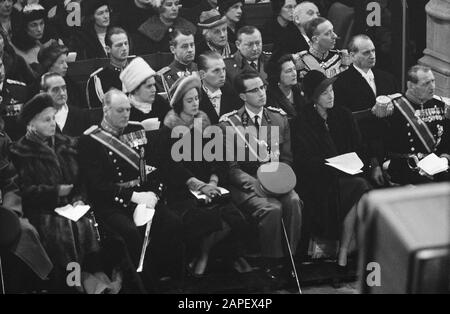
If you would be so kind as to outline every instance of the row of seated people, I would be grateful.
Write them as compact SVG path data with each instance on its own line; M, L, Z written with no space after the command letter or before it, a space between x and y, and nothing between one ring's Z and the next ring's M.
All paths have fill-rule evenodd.
M137 266L143 237L132 218L138 204L144 204L146 209L158 208L153 231L152 252L167 246L168 239L173 239L172 251L157 256L169 257L180 245L174 237L181 232L189 245L190 266L195 276L205 273L211 248L229 234L235 244L243 240L246 228L246 217L257 222L261 253L265 260L268 275L272 277L271 268L283 254L282 226L286 224L289 243L295 255L302 230L328 238L341 238L337 265L346 266L349 247L356 221L357 208L360 198L371 188L365 177L353 177L334 171L325 165L325 158L354 151L367 160L356 123L350 111L342 106L334 106L333 84L337 78L327 78L323 72L312 70L304 78L304 89L308 102L292 122L292 131L286 113L279 109L266 108L266 88L262 78L254 71L242 72L235 81L235 87L245 106L222 116L219 125L224 129L231 126L236 134L240 132L238 126L248 127L277 126L279 138L273 144L268 134L256 133L264 143L272 145L270 157L293 165L300 180L297 189L306 205L302 218L302 203L296 192L288 191L280 195L274 192L290 180L275 180L276 187L264 186L256 171L266 161L239 160L235 154L228 164L204 161L193 162L190 153L196 154L196 150L188 152L188 157L181 162L174 162L173 138L168 135L173 128L184 127L181 136L205 129L211 124L207 114L199 110L202 85L197 75L184 76L172 87L171 110L164 118L164 127L153 126L149 132L144 133L141 125L129 124L130 113L135 107L127 96L118 90L107 92L104 99L104 117L100 126L88 130L76 146L72 146L69 139L59 134L54 135L58 127L54 100L50 95L39 94L22 109L21 119L27 126L27 134L8 150L17 169L26 215L39 231L54 262L65 256L60 247L52 249L53 219L67 221L53 213L54 207L68 203L83 204L83 198L77 192L77 162L71 155L79 151L79 167L81 171L81 181L86 183L87 198L104 224L119 234L125 242L133 267ZM428 80L433 88L433 76L429 69L417 66L411 69L408 93L393 98L394 111L388 118L397 148L413 145L426 155L427 145L435 145L433 151L448 159L449 146L448 113L442 103L438 102L423 82ZM413 123L407 111L418 98L434 104L433 109L425 109L435 120L423 117L428 129L437 126L441 131L438 138L428 137L419 131L412 135L407 125ZM121 77L127 89L132 93L154 78L155 73L141 58L132 61ZM407 166L411 159L392 154L392 178L431 180L426 176ZM40 164L50 162L44 153L49 147L62 154L53 166L70 168L51 175ZM236 245L229 256L238 270L245 271L249 268ZM220 197L219 184L230 188L232 200L217 203L213 200ZM200 191L207 196L205 204L200 204L188 191ZM161 200L160 185L163 181L168 187L167 205ZM164 237L164 245L158 245L161 229L171 231L172 237ZM147 180L142 181L142 162L144 158L149 165ZM204 58L224 62L218 54L211 53ZM73 226L62 225L59 230L71 234ZM448 172L434 179L448 181ZM37 155L31 154L33 149L44 149ZM149 273L147 287L153 282ZM57 201L48 203L57 194ZM224 66L220 76L225 79ZM155 96L155 81L151 88ZM195 119L200 119L200 126L195 124ZM413 139L406 144L405 137ZM39 216L51 216L44 220Z
M338 54L330 51L336 37L329 22L317 18L312 25L310 54L296 55L299 64L298 56L302 59L302 69L310 70L318 67L304 56L312 56L320 61L319 65L329 78L343 71L337 78L336 87L336 103L348 107L355 113L363 133L364 143L370 155L371 173L373 181L383 186L386 176L381 166L386 156L393 158L388 174L395 174L396 179L408 183L414 177L414 183L428 181L428 177L410 171L408 164L411 155L427 154L436 149L441 153L448 152L448 130L444 106L441 101L429 98L434 94L434 78L429 70L422 68L411 69L409 77L411 87L406 96L408 101L418 105L414 115L418 113L429 125L429 129L434 138L428 137L429 143L424 143L423 136L414 134L414 126L411 122L404 123L404 117L397 114L392 117L388 123L393 125L395 132L388 132L388 143L386 148L381 135L387 128L370 113L377 95L394 94L392 78L385 74L371 69L375 64L374 46L368 38L356 37L349 48L354 60L354 65L342 64ZM232 81L228 73L237 73L255 67L263 75L268 78L264 62L252 64L251 59L259 61L262 55L260 51L260 34L253 28L248 28L241 35L243 46L239 51L241 63L231 60L229 68L225 67L228 79L219 79L220 84L224 81ZM278 79L275 74L273 88L278 94L278 102L274 106L290 105L295 107L291 114L295 115L301 105L293 100L295 94L290 92L286 85L292 84L291 92L296 88L296 74L289 76L297 70L292 60L284 62L280 59ZM212 121L228 111L227 107L229 103L217 105L218 95L208 94L208 89L217 90L210 81L206 83L206 75L203 79L203 84L206 88L202 89L211 103L209 116ZM160 91L169 95L171 91L164 87L170 79L168 75L166 80L160 74L158 79L163 87ZM135 110L135 112L152 115L152 101L147 101L145 110ZM142 101L132 101L139 92L130 97L134 108L143 108ZM127 41L126 33L120 32L115 36ZM64 127L64 111L59 120ZM119 49L122 58L129 53ZM93 84L93 89L97 95L98 85ZM301 93L296 93L297 99L303 99ZM116 72L122 86L120 75L121 69ZM65 89L61 85L54 91ZM99 90L109 90L107 85ZM190 41L194 37L184 35ZM287 83L277 85L284 79ZM362 87L359 89L353 88L358 84ZM148 88L154 89L149 81ZM245 47L251 47L246 54ZM321 62L327 59L333 62ZM158 117L160 122L165 118ZM241 56L249 56L248 60ZM187 50L192 50L192 44ZM175 41L175 47L179 41ZM179 72L191 72L184 70ZM389 150L389 154L383 150Z

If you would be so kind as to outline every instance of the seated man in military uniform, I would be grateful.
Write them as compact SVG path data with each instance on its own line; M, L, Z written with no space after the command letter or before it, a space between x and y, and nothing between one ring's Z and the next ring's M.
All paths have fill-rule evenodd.
M435 78L430 68L418 65L412 67L408 72L407 90L405 95L395 96L392 102L394 106L392 115L386 119L390 125L386 142L389 160L385 165L392 182L400 184L417 184L450 179L448 171L431 176L418 169L417 164L420 160L433 153L450 163L450 103L445 104L442 98L434 95L435 89Z
M230 171L231 194L234 201L245 214L253 219L258 225L260 253L265 259L265 268L269 277L275 278L272 267L279 263L280 259L286 256L282 220L284 220L291 249L294 255L300 239L301 228L302 202L295 191L279 196L262 197L255 192L255 187L257 172L261 165L273 161L278 161L290 165L293 159L291 149L289 124L285 113L280 109L268 107L264 108L266 104L266 86L260 76L254 71L243 73L236 78L235 85L237 90L245 104L241 109L222 116L220 126L225 129L226 139L226 159L229 163ZM236 134L239 139L249 136L248 140L244 141L246 153L234 151ZM290 180L274 183L282 185ZM238 150L244 144L237 143Z
M310 21L306 26L306 33L310 40L310 47L308 51L300 52L294 55L301 78L308 72L312 70L317 70L323 72L329 79L347 70L351 63L350 57L347 50L334 50L338 36L334 31L333 24L325 18L319 17Z
M196 50L194 36L189 30L184 30L176 29L171 33L170 48L175 60L172 63L158 71L156 78L157 90L160 93L164 93L169 94L169 91L173 84L181 77L190 75L192 72L197 71L197 66L194 61L196 54Z
M271 54L262 51L262 36L260 31L254 26L243 26L237 33L237 39L236 44L238 51L229 58L225 58L226 71L227 75L227 79L229 83L233 84L235 78L241 73L251 70L257 72L264 81L267 80L266 65L270 58Z
M104 94L112 88L123 90L122 83L119 77L121 73L128 63L129 51L129 39L126 31L118 27L112 27L106 32L105 40L106 48L110 57L110 63L108 66L98 69L91 74L86 86L87 90L87 103L89 108L101 108L103 100Z
M112 90L105 94L104 103L104 118L100 126L95 126L86 131L79 144L80 166L87 188L88 197L100 221L122 237L126 244L132 261L137 269L142 260L144 237L144 228L137 227L134 217L138 205L143 205L145 210L150 211L156 209L150 233L151 237L147 252L151 256L144 265L143 279L147 289L155 289L154 275L163 275L163 271L173 271L182 267L173 267L173 261L181 262L179 237L180 221L165 208L161 186L169 178L176 180L188 180L183 173L176 172L177 166L171 163L168 134L164 134L158 130L146 133L140 124L129 124L129 118L131 105L129 99L122 91Z
M4 128L15 141L25 134L25 129L17 122L17 118L27 97L27 87L25 83L9 79L5 79L5 67L1 58L0 59L0 116L4 116Z

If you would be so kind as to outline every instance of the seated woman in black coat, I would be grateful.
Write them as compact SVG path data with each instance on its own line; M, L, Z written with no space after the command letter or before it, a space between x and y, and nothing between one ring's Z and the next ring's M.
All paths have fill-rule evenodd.
M10 147L11 158L18 172L24 214L35 227L39 233L42 242L54 266L54 271L51 276L53 292L61 292L68 288L66 284L66 269L72 263L78 263L81 267L81 290L87 293L94 293L96 284L103 284L111 290L120 289L120 284L113 286L104 272L100 256L100 248L94 227L90 220L85 216L74 222L56 213L55 209L70 205L74 206L85 205L85 198L79 176L79 167L76 159L77 153L73 140L61 134L56 134L55 110L52 98L46 94L38 94L23 107L20 117L23 123L27 125L27 134Z
M76 32L71 40L70 47L77 52L77 60L82 60L100 58L107 58L108 56L106 50L105 38L107 29L110 25L110 8L107 0L91 0L82 2L82 10L84 14L84 20L81 29Z
M305 104L305 100L297 79L297 72L294 60L291 55L284 55L278 60L271 60L268 65L268 79L269 85L267 93L267 106L278 108L280 108L287 113L288 119L290 120L296 117L301 109Z
M361 139L359 131L351 113L346 108L334 106L334 94L332 84L335 79L327 79L324 74L318 71L310 71L304 79L304 87L305 93L310 102L294 121L292 131L292 143L295 167L299 180L298 191L305 203L305 229L315 236L332 240L340 240L340 246L338 258L338 266L342 267L347 265L347 255L354 231L356 222L358 204L362 196L372 188L364 178L357 176L349 176L326 165L326 159L348 153L355 152L364 160L365 155L361 148ZM337 268L341 271L346 268Z
M195 276L203 275L206 269L211 249L228 237L227 244L233 243L228 256L235 269L240 272L247 272L252 270L243 257L239 257L237 244L240 239L244 239L246 224L244 216L233 204L230 200L221 195L219 187L224 185L221 179L225 177L224 167L226 163L212 162L207 162L204 156L198 161L193 159L199 153L195 151L194 137L211 124L205 112L199 111L199 98L201 86L200 79L196 73L191 76L182 78L174 84L171 102L173 110L168 113L163 123L172 130L172 137L180 134L179 128L184 128L183 139L173 139L177 141L190 141L192 149L188 153L188 160L182 159L182 163L185 168L192 173L192 178L187 182L187 186L169 188L169 205L175 209L183 209L180 213L189 244L199 251L189 266ZM199 192L207 197L204 203L194 198L190 191ZM201 126L196 124L201 121Z

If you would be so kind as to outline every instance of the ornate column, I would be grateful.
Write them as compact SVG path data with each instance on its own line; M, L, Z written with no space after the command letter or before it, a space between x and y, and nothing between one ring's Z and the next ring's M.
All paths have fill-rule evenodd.
M436 94L446 97L450 97L450 0L430 0L426 7L427 17L427 47L424 52L425 56L419 60L420 64L431 67L436 77Z

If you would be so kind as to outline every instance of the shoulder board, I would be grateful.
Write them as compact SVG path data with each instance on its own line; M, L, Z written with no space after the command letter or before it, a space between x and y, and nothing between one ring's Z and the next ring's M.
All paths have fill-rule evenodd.
M85 131L84 132L83 134L85 135L89 135L99 130L99 127L97 125L93 125L95 126L92 126Z
M438 96L436 95L434 95L433 98L434 99L444 103L445 104L450 105L450 98Z
M161 69L157 72L157 75L163 75L170 71L172 69L168 66L165 67Z
M228 121L229 117L230 117L237 114L239 112L236 110L233 111L228 113L221 116L219 120L219 122L224 122Z
M273 53L269 51L263 51L262 53L267 56L271 56Z
M297 54L301 57L302 57L308 54L309 52L306 50L300 52Z
M98 69L91 74L90 77L91 78L98 74L99 73L105 69L102 67Z
M390 97L392 101L393 100L403 97L404 96L400 93L395 93L397 94L388 95L389 99Z
M265 108L273 112L276 112L284 116L288 115L287 114L285 111L280 108L271 107L267 107Z
M142 126L141 122L135 121L128 121L128 123L129 125Z
M26 84L22 82L14 80L8 79L5 81L9 84L24 86L26 86Z

